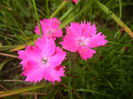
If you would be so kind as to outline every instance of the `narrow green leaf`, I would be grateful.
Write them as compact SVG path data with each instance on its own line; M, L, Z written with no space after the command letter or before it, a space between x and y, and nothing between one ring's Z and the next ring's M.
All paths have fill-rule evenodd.
M75 7L71 7L67 12L63 14L63 15L59 20L61 21L67 17L74 8Z
M11 45L13 46L10 46L6 45L4 46L0 46L0 51L10 50L11 49L17 46Z
M20 50L21 49L25 48L26 45L33 45L35 43L33 41L29 41L29 42L23 45L19 45L14 48L10 50L11 52Z
M121 0L117 0L119 1L119 11L120 9L119 13L119 17L121 20L122 14L122 1Z
M76 91L83 92L89 92L95 94L106 95L104 94L94 90L86 89L76 89Z
M67 1L63 1L59 7L53 12L50 18L56 17L55 16L67 3Z
M39 17L38 12L36 5L36 4L35 0L32 0L33 5L36 17L39 27L39 28L41 32L42 35L42 30Z
M1 93L0 94L0 98L13 95L18 94L25 92L34 90L46 87L51 86L50 82L49 84L36 85L34 86L23 88L13 90L5 91Z

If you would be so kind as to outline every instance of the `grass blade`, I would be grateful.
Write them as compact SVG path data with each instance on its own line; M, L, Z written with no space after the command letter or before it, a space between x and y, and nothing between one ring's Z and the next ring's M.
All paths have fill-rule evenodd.
M97 4L99 7L99 9L100 7L102 11L103 10L106 14L111 15L111 17L116 23L117 21L117 24L121 26L129 35L129 36L133 38L133 33L129 27L118 17L110 10L104 5L100 2L97 0L95 0Z
M43 85L45 84L41 85L38 85L30 87L22 88L13 90L5 91L1 93L0 94L0 98L13 95L25 92L34 90L46 87L51 86L50 82L49 84Z
M10 50L12 52L20 50L25 48L27 44L28 45L33 45L34 43L34 41L30 41L24 45L19 45L14 48Z
M56 17L55 16L67 3L67 1L63 1L59 7L53 12L50 18Z
M41 32L42 35L42 30L39 17L38 14L38 13L35 0L32 0L33 5L36 17L39 28Z

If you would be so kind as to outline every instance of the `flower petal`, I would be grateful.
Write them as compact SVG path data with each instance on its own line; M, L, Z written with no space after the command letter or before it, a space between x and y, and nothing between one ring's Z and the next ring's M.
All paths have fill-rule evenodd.
M96 51L87 47L80 47L78 50L78 52L80 55L82 59L87 60L88 58L92 58L93 54L97 53L96 52Z
M43 73L44 75L43 70L42 68L41 70L41 64L37 63L33 61L28 61L26 65L23 66L24 71L23 71L22 75L26 76L25 82L26 81L33 82L37 83L35 82L38 82L43 79Z
M27 46L26 49L27 50L22 50L18 51L19 57L17 58L22 59L27 61L32 59L33 60L38 61L40 56L38 55L42 55L39 53L41 53L40 49L39 49L36 47L31 46Z
M55 51L55 47L56 47L55 43L53 39L48 39L48 38L43 36L43 37L38 39L35 43L35 45L39 47L42 51L42 57L47 57L53 55Z
M93 48L101 46L103 46L108 42L105 38L107 37L103 35L102 34L101 32L95 35L91 38L90 39L89 44L88 42L88 47Z
M54 67L60 65L65 58L66 54L66 52L65 52L61 49L58 47L57 46L55 54L48 59L49 63L50 66Z
M66 75L64 75L64 69L63 71L64 67L65 66L58 66L55 68L49 68L45 69L44 78L49 81L51 81L54 85L55 81L61 82L59 81L61 81L61 77ZM57 67L58 69L59 70L56 69Z

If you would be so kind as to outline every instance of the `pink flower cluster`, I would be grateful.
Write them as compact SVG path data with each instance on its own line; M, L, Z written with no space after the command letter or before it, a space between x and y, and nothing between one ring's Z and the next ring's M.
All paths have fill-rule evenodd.
M27 46L25 50L22 50L18 51L19 57L22 61L21 62L23 71L22 75L27 77L26 78L25 81L34 82L36 82L35 83L40 81L43 79L47 80L53 83L56 81L60 82L62 77L66 74L63 73L65 72L64 69L66 67L61 65L65 58L66 54L67 53L60 48L61 47L56 46L55 41L57 37L62 37L63 33L61 29L60 28L60 21L56 18L52 18L50 19L45 19L40 21L42 29L42 33L41 38L38 38L35 42L34 46ZM101 32L97 33L97 31L96 26L88 22L79 23L75 22L72 22L69 27L68 25L66 28L66 34L63 38L63 41L61 42L60 43L64 49L65 49L72 52L78 52L82 59L86 60L92 57L92 56L97 52L91 48L93 48L101 46L104 46L108 41L104 39L106 38ZM35 33L39 35L41 34L40 30L38 26L36 26L35 29Z

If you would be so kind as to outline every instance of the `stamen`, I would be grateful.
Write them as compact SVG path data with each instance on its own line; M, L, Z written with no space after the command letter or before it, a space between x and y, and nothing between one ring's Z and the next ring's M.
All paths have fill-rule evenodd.
M47 58L42 58L42 63L45 64L47 63Z
M85 42L82 41L82 43L81 41L79 45L81 46L85 46L86 45Z
M85 46L86 45L86 41L84 37L83 37L79 39L78 42L79 46Z

